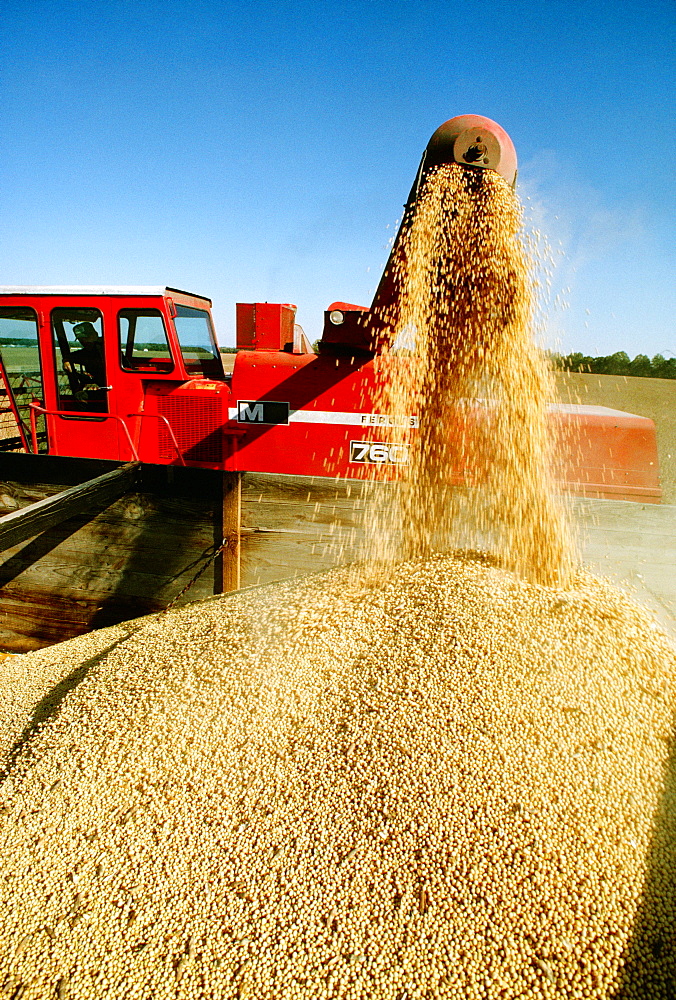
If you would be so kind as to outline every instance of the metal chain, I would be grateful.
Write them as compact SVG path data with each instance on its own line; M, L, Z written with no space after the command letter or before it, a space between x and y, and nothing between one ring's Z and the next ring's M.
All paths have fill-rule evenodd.
M189 591L205 572L226 549L231 547L235 541L238 533L233 533L223 539L220 545L180 591L167 606L161 614L165 614L170 611L185 594Z

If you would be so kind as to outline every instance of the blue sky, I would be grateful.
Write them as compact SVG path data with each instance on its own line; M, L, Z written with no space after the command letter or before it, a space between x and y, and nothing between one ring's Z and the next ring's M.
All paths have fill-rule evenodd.
M675 77L676 7L671 0L508 2L492 0L316 0L235 2L3 0L0 34L0 92L2 151L0 162L0 284L170 284L211 296L221 343L234 342L235 301L293 301L312 340L320 333L323 309L335 298L368 304L424 147L437 125L456 114L477 113L498 120L514 139L520 161L519 190L532 222L554 247L553 299L547 339L565 350L676 355Z

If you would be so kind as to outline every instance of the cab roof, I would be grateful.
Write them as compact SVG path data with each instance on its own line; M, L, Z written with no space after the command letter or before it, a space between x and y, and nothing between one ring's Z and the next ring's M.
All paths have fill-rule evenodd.
M211 305L211 299L198 294L166 286L0 286L0 295L11 295L100 296L104 295L117 296L163 296L169 294L179 294L203 300Z

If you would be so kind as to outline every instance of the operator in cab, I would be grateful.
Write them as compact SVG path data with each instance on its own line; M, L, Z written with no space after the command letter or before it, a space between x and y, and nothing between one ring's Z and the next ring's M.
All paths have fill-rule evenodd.
M81 383L80 391L76 393L76 398L85 403L94 404L93 408L97 409L96 402L104 398L103 387L106 383L106 366L103 350L103 338L99 336L93 323L85 322L73 326L73 332L82 346L76 351L72 351L68 360L63 363L64 370L78 376Z
M69 372L74 372L73 364L81 368L95 385L94 388L102 387L105 383L105 367L103 341L91 322L81 322L73 327L73 333L82 346L78 350L71 352L69 360L64 363L64 369Z

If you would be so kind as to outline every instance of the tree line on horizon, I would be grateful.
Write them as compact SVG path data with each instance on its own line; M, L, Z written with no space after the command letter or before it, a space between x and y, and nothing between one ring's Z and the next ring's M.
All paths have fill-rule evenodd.
M676 379L676 356L668 359L657 353L652 359L642 354L636 355L633 360L623 351L607 356L591 357L578 352L563 355L553 352L548 352L552 367L558 371L624 376Z

